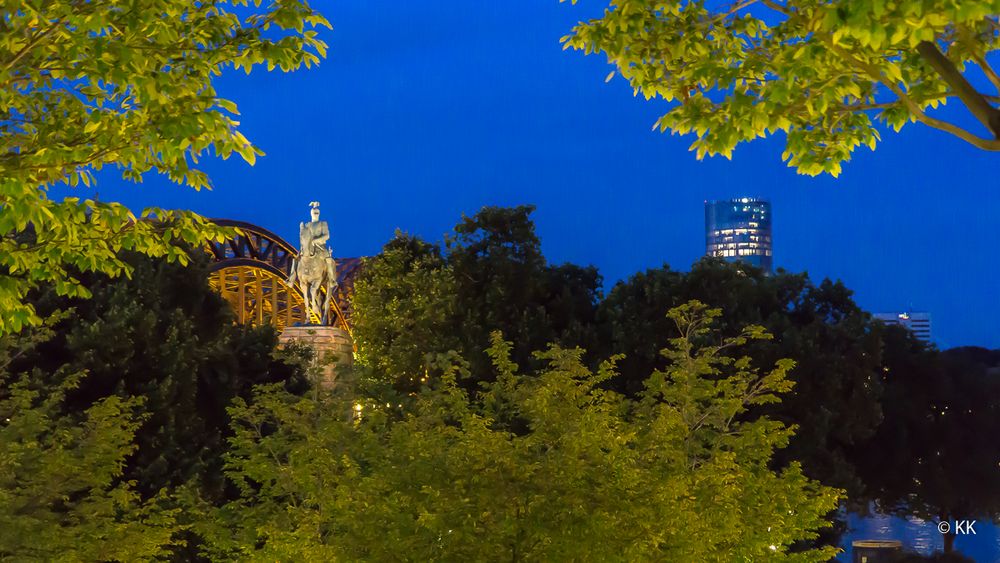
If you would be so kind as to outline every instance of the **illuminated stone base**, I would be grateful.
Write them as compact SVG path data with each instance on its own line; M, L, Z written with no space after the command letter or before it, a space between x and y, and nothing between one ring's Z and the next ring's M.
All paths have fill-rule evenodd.
M316 357L315 363L320 366L319 381L320 385L326 388L331 388L335 386L339 375L350 368L353 363L353 345L352 340L346 331L339 327L315 325L285 327L278 339L282 345L292 341L308 345L315 351Z

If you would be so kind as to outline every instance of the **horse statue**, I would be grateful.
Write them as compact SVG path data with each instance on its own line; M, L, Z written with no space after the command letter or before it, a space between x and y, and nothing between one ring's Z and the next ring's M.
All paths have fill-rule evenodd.
M329 228L327 222L319 220L319 202L311 202L311 221L300 223L300 250L298 256L293 260L288 282L293 286L297 282L303 294L305 303L305 313L307 322L311 322L314 316L318 318L321 325L328 325L333 321L329 317L333 296L337 287L336 264L331 251L326 245L329 238ZM320 300L320 288L325 288L325 294L321 307Z

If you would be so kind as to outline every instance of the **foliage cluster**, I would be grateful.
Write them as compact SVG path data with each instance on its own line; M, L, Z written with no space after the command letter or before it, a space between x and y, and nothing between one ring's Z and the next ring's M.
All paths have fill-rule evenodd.
M280 383L292 393L303 393L308 387L305 366L309 358L302 349L275 350L277 336L271 328L251 329L236 325L225 301L207 284L207 257L197 252L188 267L135 254L122 256L133 272L131 278L110 279L95 273L79 275L92 297L87 299L61 297L54 289L32 292L32 303L48 320L46 326L0 338L0 496L4 517L0 556L60 560L142 560L166 554L194 553L187 530L194 518L188 509L192 498L216 505L237 494L222 472L231 422L226 409L236 397L250 398L254 385ZM66 528L57 541L46 539L54 529Z
M534 207L522 206L514 208L485 208L472 217L464 217L442 246L399 233L375 259L366 262L361 278L357 281L353 307L362 313L355 316L359 360L403 391L412 391L453 362L449 352L457 352L480 377L491 377L490 360L483 351L489 346L491 331L499 330L514 343L513 358L519 365L533 365L532 352L555 342L599 352L593 327L601 279L594 267L547 264L530 215Z
M86 374L60 368L61 381L56 385L40 387L27 374L15 375L6 370L12 360L52 333L46 326L16 345L0 341L0 558L24 560L116 560L151 559L169 554L177 527L177 510L164 505L162 496L143 500L136 490L135 482L121 479L129 455L135 450L134 437L142 422L142 397L106 396L71 417L62 411L66 395L77 387Z
M259 560L396 560L401 552L415 560L585 560L624 561L647 560L722 561L749 559L824 561L833 554L832 548L790 551L793 543L814 537L838 499L838 492L806 478L796 463L777 473L768 466L772 452L786 443L792 429L763 417L744 422L738 417L748 406L775 401L792 386L786 377L790 360L761 375L744 359L726 357L728 350L766 336L761 327L750 327L737 336L704 347L694 342L715 337L708 329L716 312L695 301L670 313L680 333L663 352L669 367L651 374L644 391L633 401L601 385L614 376L613 360L592 371L582 360L583 350L552 347L536 356L543 366L535 373L522 373L511 359L511 344L495 332L488 352L497 375L472 395L458 384L462 366L447 371L415 399L404 414L370 399L352 421L349 404L289 396L286 392L263 388L251 405L239 401L232 411L239 424L227 467L244 496L221 511L227 525L211 545L228 549L217 556Z
M640 272L612 287L600 304L598 317L609 353L624 354L619 389L630 394L641 387L641 373L661 367L663 360L655 354L657 340L667 337L674 328L658 313L695 298L725 311L719 327L727 333L747 324L762 324L775 338L754 343L747 352L759 362L774 362L782 358L792 358L798 365L790 375L796 386L780 405L758 409L799 428L789 447L778 456L783 460L802 460L808 474L858 494L863 486L849 454L853 446L870 438L881 421L881 328L851 299L851 293L842 283L824 280L815 286L805 274L778 273L768 276L755 268L708 259L696 263L689 272L677 272L666 267Z
M655 124L653 129L697 136L690 148L700 158L720 154L730 158L736 145L783 131L786 142L782 159L802 174L839 174L844 161L861 145L874 149L880 138L877 121L898 131L908 122L918 122L948 133L984 150L1000 150L1000 77L987 59L996 52L1000 38L999 4L993 0L964 1L878 0L735 0L731 2L706 2L702 0L612 0L602 17L579 23L563 40L565 47L605 55L615 68L607 78L620 74L646 99L656 98L671 103L670 109ZM959 101L980 123L986 135L935 116L932 110L950 100ZM972 82L988 84L986 93Z

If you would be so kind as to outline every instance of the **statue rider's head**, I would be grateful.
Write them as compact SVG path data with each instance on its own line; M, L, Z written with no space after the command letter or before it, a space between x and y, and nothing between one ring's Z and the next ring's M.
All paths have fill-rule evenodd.
M319 220L320 213L319 202L314 201L310 203L311 211L311 219L314 223Z

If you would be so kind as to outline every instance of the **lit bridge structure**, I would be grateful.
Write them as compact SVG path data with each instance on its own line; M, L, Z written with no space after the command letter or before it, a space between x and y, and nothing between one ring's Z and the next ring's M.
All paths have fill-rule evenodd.
M216 225L237 228L241 234L221 242L210 242L207 247L213 261L210 267L209 283L231 306L239 323L256 326L270 324L280 331L287 327L318 322L319 318L306 319L304 297L298 286L291 286L288 282L292 261L299 254L291 244L267 229L245 222L222 219L212 219ZM338 281L329 316L333 325L342 328L351 336L351 299L354 281L361 264L361 258L335 258Z

